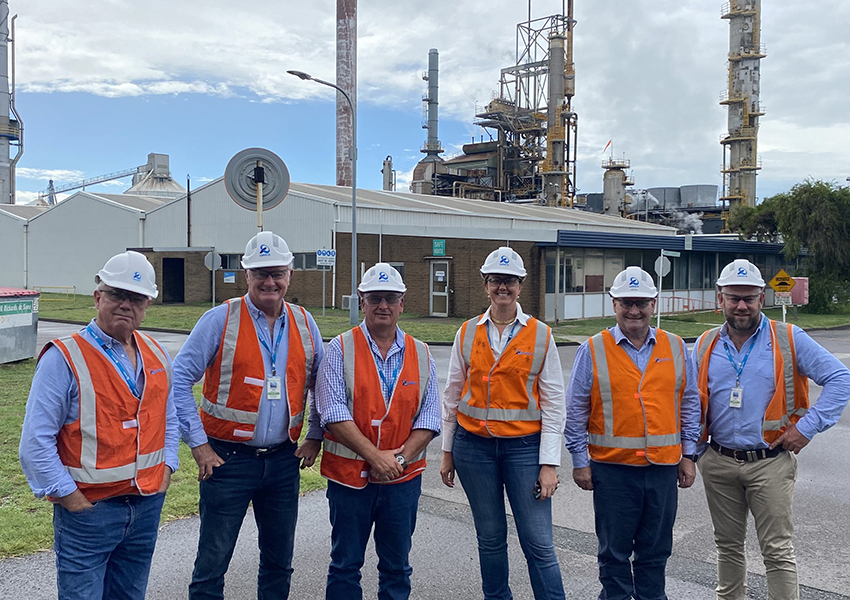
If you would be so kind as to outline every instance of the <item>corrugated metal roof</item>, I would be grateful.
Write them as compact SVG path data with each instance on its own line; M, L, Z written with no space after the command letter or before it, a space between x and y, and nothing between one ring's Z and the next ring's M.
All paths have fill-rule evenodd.
M0 210L20 218L29 219L39 214L48 208L48 207L29 205L10 205L0 204Z
M129 208L145 211L158 207L173 200L172 198L159 198L148 196L117 194L92 193L91 195L95 196L120 204Z
M507 218L576 225L593 225L612 228L625 227L634 230L643 230L650 234L669 236L675 235L674 228L622 218L576 210L564 207L551 207L539 205L489 201L386 191L357 189L357 208L364 207L472 216ZM351 187L343 187L311 184L291 183L290 193L298 193L318 200L347 206L351 206Z

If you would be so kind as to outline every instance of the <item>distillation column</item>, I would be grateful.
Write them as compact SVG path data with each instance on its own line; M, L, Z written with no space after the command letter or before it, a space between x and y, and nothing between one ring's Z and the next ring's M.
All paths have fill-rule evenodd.
M732 0L722 7L722 18L730 21L730 44L728 58L728 88L721 96L721 104L728 107L728 132L720 139L723 146L723 192L721 200L728 203L730 209L739 204L754 207L756 203L756 175L761 166L757 151L757 141L759 117L765 113L759 101L760 73L760 61L766 55L760 39L760 0Z
M438 138L438 129L439 57L438 49L429 49L429 71L422 78L428 82L428 93L423 98L427 121L423 126L427 131L427 140L421 151L426 154L423 162L443 162L439 155L444 151Z

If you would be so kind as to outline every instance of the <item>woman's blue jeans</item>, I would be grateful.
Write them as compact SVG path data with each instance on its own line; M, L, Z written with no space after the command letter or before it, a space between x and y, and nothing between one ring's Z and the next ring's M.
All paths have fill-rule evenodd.
M539 456L540 434L511 438L487 438L470 433L459 426L454 437L453 454L454 465L470 504L476 527L483 592L486 599L511 600L512 596L508 582L507 524L504 496L506 492L513 513L520 543L525 556L535 600L564 599L564 593L559 564L554 549L551 510L551 499L541 500L534 499L534 490L540 471Z

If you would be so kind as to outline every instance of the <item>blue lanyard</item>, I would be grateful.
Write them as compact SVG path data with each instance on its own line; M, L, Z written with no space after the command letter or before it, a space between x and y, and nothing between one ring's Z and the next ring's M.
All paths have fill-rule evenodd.
M510 342L515 332L516 328L518 324L518 321L514 321L513 325L509 333L508 338L503 347L503 351L507 346ZM490 336L489 327L489 319L486 323L488 339L488 341L492 349L492 340Z
M740 376L747 362L749 356L755 345L758 336L761 330L762 326L760 323L760 326L752 337L752 341L748 350L740 364L741 365L737 365L732 357L731 353L728 346L728 344L724 339L723 343L727 356L732 366L736 371L736 387L740 387Z
M120 372L125 380L130 390L136 398L141 398L141 395L137 388L136 383L129 375L111 348L107 346L89 325L87 325L86 330L96 341Z
M260 343L270 355L271 361L272 376L276 376L276 357L280 344L284 328L284 324L281 324L278 335L273 347L270 349L266 342L262 338L258 332L257 336Z
M403 361L403 354L397 364L391 377L391 381L388 381L386 377L382 368L378 368L379 375L382 381L388 390L387 395L387 400L390 400L392 397L393 391L396 384L399 373L399 371Z

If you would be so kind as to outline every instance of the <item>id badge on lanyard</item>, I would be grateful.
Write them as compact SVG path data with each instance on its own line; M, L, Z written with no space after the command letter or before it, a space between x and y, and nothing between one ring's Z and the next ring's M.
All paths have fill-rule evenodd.
M281 380L280 376L274 375L267 376L266 386L267 398L270 400L280 400L282 396L281 384Z
M730 395L730 408L742 408L743 391L742 387L732 387Z

